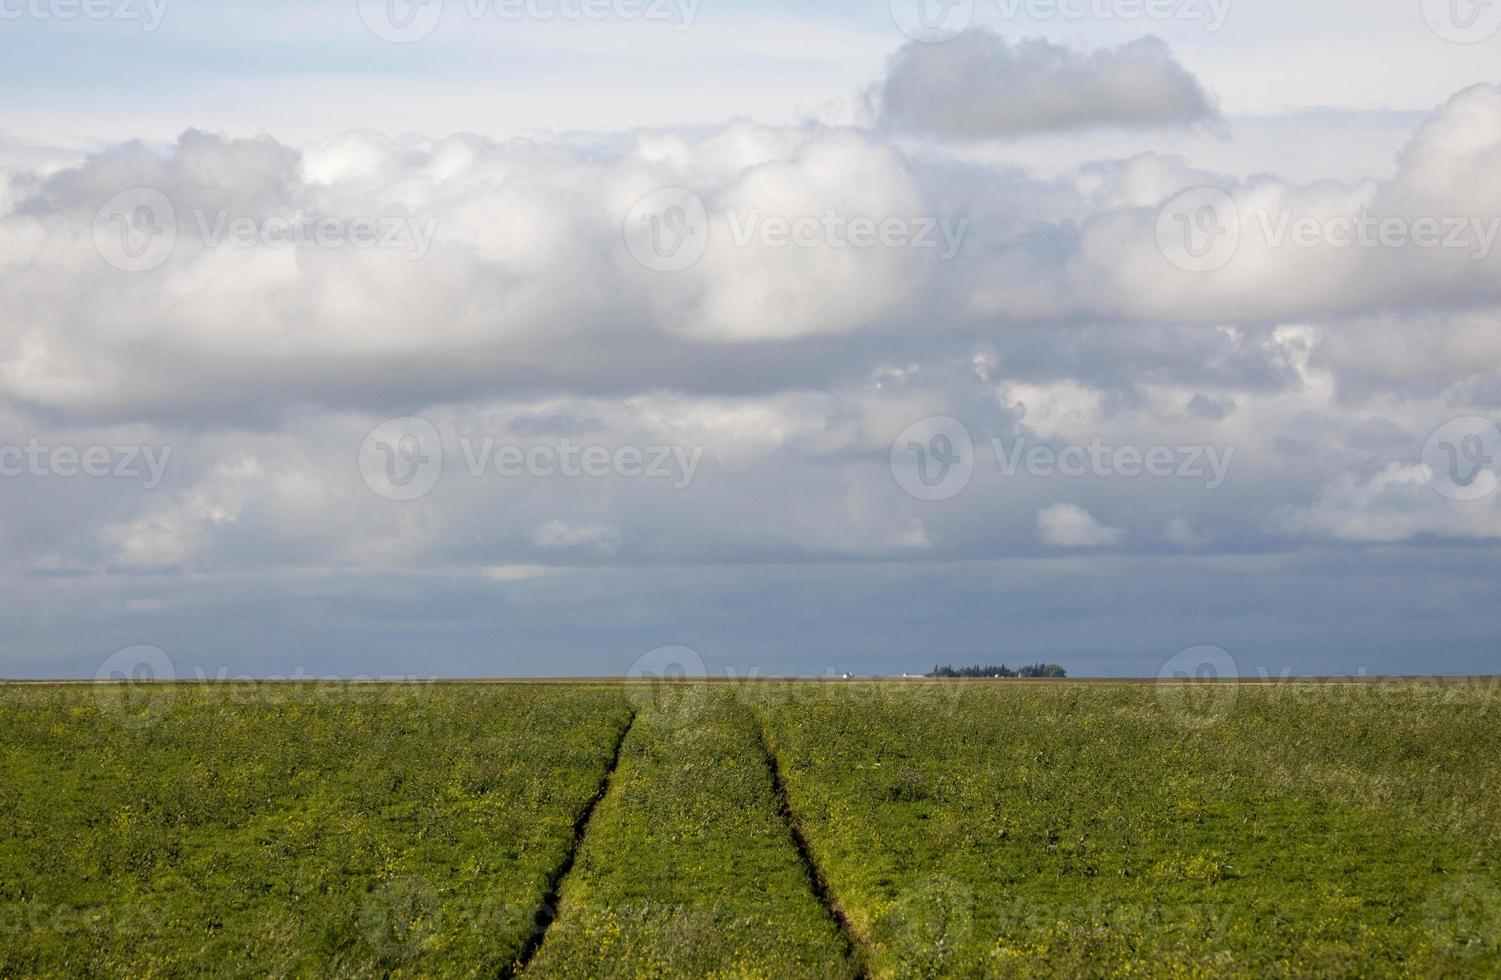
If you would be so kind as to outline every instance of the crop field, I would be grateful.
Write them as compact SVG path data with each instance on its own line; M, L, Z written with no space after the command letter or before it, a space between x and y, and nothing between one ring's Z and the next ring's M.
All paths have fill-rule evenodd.
M11 686L0 688L0 976L536 976L540 977L1499 976L1501 967L1501 695L1493 683L1189 685L976 682L894 683Z

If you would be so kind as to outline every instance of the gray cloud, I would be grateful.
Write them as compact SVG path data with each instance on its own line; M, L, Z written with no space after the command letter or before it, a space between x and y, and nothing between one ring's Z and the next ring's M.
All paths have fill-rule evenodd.
M1195 77L1177 62L1166 42L1151 36L1115 47L1082 52L1038 38L1009 43L1004 37L984 29L973 29L944 44L910 43L895 55L880 86L872 95L882 127L906 133L957 139L979 139L1097 127L1181 126L1213 120L1217 114L1212 98Z
M17 630L0 655L34 673L50 628L74 663L111 643L153 642L220 663L255 664L256 643L284 644L312 663L332 609L344 663L363 650L398 667L420 636L447 635L446 672L557 672L584 660L528 668L540 651L576 644L629 659L654 646L717 636L721 662L812 665L837 635L791 612L812 593L833 607L868 669L908 669L911 649L982 659L1001 613L1022 624L1014 642L1053 658L1125 673L1200 641L1289 651L1301 636L1353 649L1370 638L1358 615L1409 608L1434 573L1423 555L1464 554L1470 572L1489 576L1501 524L1494 501L1464 504L1433 493L1422 470L1423 440L1448 418L1494 412L1501 386L1496 257L1243 244L1224 268L1198 273L1172 267L1156 239L1162 205L1190 187L1221 186L1249 220L1267 207L1325 216L1501 213L1495 182L1501 91L1485 85L1459 94L1415 134L1391 180L1352 184L1233 179L1160 154L1086 163L1058 177L907 149L884 132L746 123L580 140L389 139L358 131L305 148L191 132L163 151L127 143L65 169L10 174L0 197L0 445L172 447L161 486L29 474L0 480L0 570ZM191 226L161 268L133 275L108 266L91 236L96 209L116 192L142 185L167 194L184 222L224 212L261 221L297 214L434 219L437 230L424 257L373 249L209 246ZM560 443L703 449L692 484L621 478L506 477L465 472L463 440L491 438L524 449ZM994 459L992 439L1061 451L1072 446L1234 448L1234 464L1218 490L1201 479L1005 475ZM946 260L929 250L734 243L731 213L817 218L827 213L969 221L962 247ZM442 432L446 471L428 497L398 504L373 494L354 463L364 437L397 415L422 415ZM627 252L621 223L633 204L660 187L694 187L712 217L705 256L681 273L646 269ZM961 419L978 447L968 488L943 502L914 500L893 479L889 456L899 433L935 415ZM1379 565L1368 587L1388 604L1334 596L1316 562ZM790 616L799 633L784 655L772 630L723 641L761 616ZM1474 623L1456 618L1436 638L1474 662ZM1108 580L1073 565L1081 548L1113 565ZM1129 634L1136 645L1118 664L1100 655ZM484 660L498 637L513 645L515 659ZM202 654L230 628L242 634L221 654Z

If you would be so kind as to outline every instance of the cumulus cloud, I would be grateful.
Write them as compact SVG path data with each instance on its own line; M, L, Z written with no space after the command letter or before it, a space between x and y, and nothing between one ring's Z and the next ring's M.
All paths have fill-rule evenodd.
M1445 398L1454 403L1490 408L1501 408L1501 307L1486 307L1464 312L1371 315L1352 318L1344 329L1327 331L1313 354L1313 363L1338 378L1343 391L1352 398L1363 399L1396 393L1413 398Z
M274 424L286 404L411 407L522 390L624 393L662 388L719 395L826 386L903 357L959 354L976 339L1034 325L1133 324L1130 338L1097 332L1087 347L1051 345L1094 375L1211 371L1277 383L1276 349L1257 349L1256 331L1283 324L1380 317L1441 323L1426 355L1408 357L1423 341L1399 324L1379 350L1321 350L1328 362L1445 377L1458 361L1481 354L1473 385L1490 385L1489 319L1501 304L1501 194L1491 171L1501 148L1501 89L1483 85L1459 94L1414 135L1392 180L1298 185L1268 175L1243 182L1157 155L1083 164L1071 180L1042 180L1005 167L942 164L909 155L876 132L736 123L691 134L642 133L603 145L566 138L498 143L470 136L393 140L360 131L300 150L265 137L245 141L190 131L164 153L135 143L112 148L68 169L14 179L0 219L0 383L19 406L94 421L209 417ZM94 220L107 200L134 187L155 189L174 207L176 243L159 267L134 274L112 267L101 254ZM690 190L703 205L703 229L669 227L680 215L634 215L706 244L702 255L674 273L648 267L622 241L622 227L639 202L665 187ZM1175 225L1164 207L1195 186L1222 188L1239 240L1224 266L1202 271L1175 267L1162 236L1203 230ZM1365 215L1455 231L1471 248L1301 243L1299 228L1360 220ZM367 220L390 232L390 247L311 246L233 237L227 229L327 222L337 229ZM1189 393L1195 412L1228 411L1234 402L1210 391ZM875 241L851 242L848 223L859 218L877 230ZM1233 352L1216 331L1229 324L1244 338Z
M1390 180L1297 184L1266 174L1244 181L1183 171L1176 185L1150 207L1111 209L1085 218L1074 253L1062 265L1038 270L1053 288L1089 294L1088 304L1103 315L1174 322L1260 321L1461 311L1494 306L1501 298L1501 190L1493 163L1501 152L1501 88L1482 84L1455 95L1416 132L1400 155L1398 171ZM998 314L1019 306L997 295L986 306Z
M1125 531L1104 525L1083 508L1071 503L1060 503L1045 508L1037 514L1036 523L1039 538L1044 544L1058 548L1082 549L1114 547L1124 541Z
M976 27L945 44L909 43L894 56L883 81L873 96L881 126L905 133L960 139L982 139L1026 133L1083 129L1088 127L1186 125L1215 118L1214 102L1199 81L1176 60L1166 42L1148 36L1117 47L1082 52L1038 38L1011 43L994 32Z
M1279 512L1275 521L1284 532L1295 535L1310 535L1352 542L1389 544L1427 537L1441 539L1501 539L1501 509L1498 502L1495 472L1482 471L1480 491L1488 493L1477 501L1456 501L1434 491L1433 476L1422 464L1406 465L1393 462L1367 478L1351 473L1343 474L1323 489L1312 504Z
M1160 154L1086 163L1055 178L911 147L888 131L735 122L699 130L497 141L462 135L434 140L352 132L308 147L190 132L168 147L121 144L71 166L8 175L0 195L0 448L27 444L172 447L162 486L32 478L1 480L0 575L32 583L115 580L123 617L158 607L185 581L233 575L236 587L390 573L473 580L464 602L493 604L497 590L542 622L591 586L583 569L625 567L662 586L683 568L836 567L871 595L897 562L1095 564L1150 552L1166 562L1259 562L1300 550L1498 538L1493 506L1446 501L1422 480L1423 439L1446 420L1501 407L1501 270L1496 259L1436 250L1267 246L1257 214L1501 214L1494 177L1501 140L1501 88L1462 91L1416 132L1390 180L1301 184L1269 174L1245 181ZM1236 450L1225 485L1207 493L1204 479L1039 478L993 466L990 440L1034 445ZM704 451L692 485L642 478L550 479L468 471L476 446L553 447L571 444ZM363 439L387 418L425 417L442 435L444 475L427 497L397 504L371 491L354 463ZM1164 205L1192 187L1220 187L1242 215L1240 248L1222 268L1196 272L1172 265L1157 235ZM109 265L95 240L96 211L121 190L157 188L176 209L176 249L158 268L132 274ZM892 478L892 445L914 423L939 416L962 421L976 448L971 482L947 500L915 500ZM628 248L623 224L638 202L664 187L691 189L705 210L704 254L675 272L651 268ZM208 241L219 216L265 224L373 217L433 232L420 256L404 238L392 249ZM965 230L957 250L829 241L828 217L918 220ZM431 604L433 593L393 586L381 607ZM789 244L762 231L802 219L811 238ZM662 234L684 227L660 213Z
M661 384L709 388L782 386L788 376L768 364L756 378L726 343L790 342L892 327L922 315L939 284L940 266L962 246L963 217L946 218L903 156L868 133L734 124L700 137L643 136L618 153L570 143L496 143L460 136L438 141L397 141L357 132L299 152L266 137L242 141L189 131L164 155L137 143L114 148L50 177L29 181L0 216L1 381L21 404L101 418L222 412L240 418L260 405L308 400L369 405L397 393L418 402L512 390L518 385L595 390ZM622 245L622 225L636 203L665 187L689 187L705 207L707 253L675 276L656 271ZM122 272L101 255L96 217L107 202L140 189L154 193L170 210L159 217L175 234L159 268ZM373 224L383 245L360 247L337 235L325 246L312 237L326 222L334 231ZM804 371L835 371L839 361L827 352ZM307 233L301 244L287 244L288 226Z

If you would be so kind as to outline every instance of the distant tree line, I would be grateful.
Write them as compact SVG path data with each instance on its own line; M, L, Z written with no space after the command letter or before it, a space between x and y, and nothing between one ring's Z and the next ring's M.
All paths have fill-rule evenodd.
M952 666L937 666L926 676L932 678L1044 678L1057 679L1066 678L1067 674L1065 669L1059 665L1040 663L1015 669L1004 666L972 666L956 668Z

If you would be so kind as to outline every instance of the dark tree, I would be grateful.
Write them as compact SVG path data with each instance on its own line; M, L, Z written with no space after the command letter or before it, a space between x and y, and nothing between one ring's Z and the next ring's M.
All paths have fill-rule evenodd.
M945 666L937 666L926 676L931 678L960 679L1034 678L1057 679L1066 678L1067 674L1065 669L1059 665L1040 663L1014 670L1004 665L972 666L955 668L951 665Z

